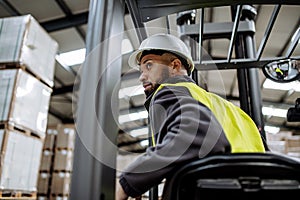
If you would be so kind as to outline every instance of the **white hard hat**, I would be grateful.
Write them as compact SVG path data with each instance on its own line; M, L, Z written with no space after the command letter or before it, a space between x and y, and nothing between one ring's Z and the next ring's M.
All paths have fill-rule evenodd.
M182 59L186 59L187 63L190 66L186 66L190 74L194 69L194 64L189 50L185 43L180 39L177 37L169 34L165 34L161 33L160 34L156 34L149 37L143 41L142 42L139 48L139 49L132 53L132 54L129 58L128 63L130 67L135 68L139 68L139 64L141 57L142 54L144 50L161 50L169 52L181 57Z

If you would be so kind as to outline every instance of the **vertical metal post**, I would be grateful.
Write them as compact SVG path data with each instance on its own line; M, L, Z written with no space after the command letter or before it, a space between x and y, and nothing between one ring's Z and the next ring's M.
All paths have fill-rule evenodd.
M237 69L237 75L238 85L240 104L240 108L246 112L246 113L250 114L250 107L248 89L247 80L247 76L246 69ZM239 58L245 58L244 48L243 37L244 36L239 33L238 33L234 44L236 57ZM233 6L231 7L232 19L235 19L236 15L236 8Z
M158 200L158 186L155 186L153 187L149 190L149 200Z
M111 200L115 199L115 177L116 157L117 149L116 140L118 132L116 123L114 119L114 114L118 112L118 94L114 93L114 89L118 89L121 75L121 47L123 27L124 8L123 1L119 0L114 1L106 0L91 0L90 2L87 38L86 45L87 50L85 62L81 70L79 79L80 87L78 93L78 101L76 106L77 110L75 120L77 134L75 146L70 198L72 200L80 200L84 199L93 200Z
M158 186L154 186L150 189L149 190L149 200L158 200ZM153 146L152 135L152 131L150 127L150 125L148 125L148 140L149 146ZM148 116L148 120L149 122L149 118Z
M246 112L246 113L250 113L249 102L248 88L247 81L247 76L246 69L237 69L237 76L239 93L240 103L240 108ZM235 50L237 58L244 58L243 43L243 39L242 35L238 35L235 44Z
M265 138L266 140L264 129L264 124L262 112L262 104L261 91L259 83L259 78L258 69L256 68L250 68L246 70L247 72L248 90L249 94L250 106L250 115L260 131L261 135L265 141ZM244 47L245 57L248 58L256 58L256 50L255 46L254 35L251 33L246 33L243 35L244 41ZM254 20L257 13L253 6L246 5L244 7L243 5L243 10L241 18L244 20Z
M251 116L256 124L264 140L266 138L264 130L264 124L262 112L262 106L261 89L259 83L259 78L258 69L256 68L249 68L248 70L247 68L248 78L249 92L250 98L251 112ZM246 54L247 58L255 58L256 56L254 40L252 35L246 35L244 39L245 45Z
M195 36L196 37L189 37L183 36L181 39L185 42L188 47L190 47L191 53L193 60L200 60L199 53L199 48L202 48L197 46L198 44L199 37ZM187 11L179 13L178 12L177 19L177 24L179 27L185 24L195 24L195 20L196 12L195 10L189 10L191 11ZM198 77L198 72L195 68L191 75L192 79L198 84L199 84ZM200 34L203 33L203 18L201 18L200 21L201 21ZM202 17L204 16L203 12L204 12L202 8L200 16ZM200 43L202 43L202 37L201 35L201 39Z

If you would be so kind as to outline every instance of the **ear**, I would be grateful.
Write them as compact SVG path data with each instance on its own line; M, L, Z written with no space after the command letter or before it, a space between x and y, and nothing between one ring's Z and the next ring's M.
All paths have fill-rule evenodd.
M177 71L180 71L181 70L181 66L182 64L180 60L176 58L177 59L175 59L172 61L173 69Z

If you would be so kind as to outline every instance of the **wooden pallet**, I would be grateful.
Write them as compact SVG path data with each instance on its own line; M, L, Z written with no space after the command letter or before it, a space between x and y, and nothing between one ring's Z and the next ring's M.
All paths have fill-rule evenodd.
M48 84L50 83L45 82L38 74L34 73L25 65L21 63L0 63L0 70L3 69L21 69L31 75L44 84L51 88L53 87Z
M1 121L0 124L0 129L6 129L11 131L15 131L21 133L22 133L28 136L37 138L38 139L43 139L41 140L45 139L43 138L39 135L33 131L20 125L16 124L12 122L5 121Z
M37 197L37 192L23 191L4 190L0 190L0 199L30 199L30 200L38 198Z
M64 151L69 151L73 152L75 150L73 148L67 147L55 147L54 150L55 153L55 150L59 151L66 150Z

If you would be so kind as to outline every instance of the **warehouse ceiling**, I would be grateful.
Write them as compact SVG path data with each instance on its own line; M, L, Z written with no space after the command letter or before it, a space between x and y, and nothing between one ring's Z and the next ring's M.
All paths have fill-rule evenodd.
M138 73L129 69L126 60L132 50L138 49L140 38L161 32L169 33L179 36L190 31L177 25L177 11L182 11L181 4L194 9L187 12L194 17L192 22L199 25L202 19L204 24L234 22L230 6L205 7L204 9L194 8L196 4L188 3L179 3L185 1L179 1L175 4L170 1L132 1L128 0L124 17L125 32L123 44L124 49L122 75L121 90L119 95L120 99L120 133L130 133L128 137L119 137L124 144L132 144L138 150L144 147L135 141L141 141L147 138L144 134L148 132L147 125L147 116L143 107L144 95L140 90L138 79ZM85 48L89 8L89 0L26 0L22 1L16 0L0 0L0 17L7 17L31 14L59 45L58 55L68 52ZM300 10L300 5L284 5L278 6L270 4L257 4L253 5L257 13L255 19L255 45L256 51L260 51L269 26L269 20L275 15L274 23L260 56L262 60L266 58L278 58L291 53L291 57L300 58L300 45L292 41L296 36L299 40ZM259 83L264 110L263 109L265 125L273 126L299 133L300 122L287 122L285 115L279 117L281 111L286 112L288 108L295 106L296 99L300 97L300 86L299 81L294 82L292 86L285 84L277 84L266 79L261 69L262 62L257 62L252 65L259 67ZM72 107L73 87L80 68L82 64L71 65L55 63L54 88L50 104L48 124L73 123L73 111ZM197 65L199 82L210 91L223 96L239 106L240 94L235 66L225 65L216 65L222 70L207 70L203 62ZM202 52L203 58L217 60L227 59L231 43L230 32L229 37L221 39L212 37L202 38ZM224 29L234 30L234 26L224 26ZM136 29L136 27L144 27L144 32ZM269 110L273 109L273 114L265 114ZM232 59L237 56L233 50ZM135 117L127 115L137 113ZM126 149L127 145L120 145ZM181 12L182 16L187 13ZM279 90L276 85L281 86Z

